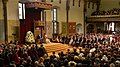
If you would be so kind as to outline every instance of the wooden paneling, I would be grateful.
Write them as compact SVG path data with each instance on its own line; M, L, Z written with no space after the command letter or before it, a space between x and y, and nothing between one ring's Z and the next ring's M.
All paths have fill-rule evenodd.
M87 19L87 22L91 22L102 21L102 22L109 21L120 21L120 17L91 17Z
M67 24L68 23L64 22L62 24L62 34L65 35L67 34Z
M69 24L69 28L68 31L69 29L69 34L73 34L76 33L76 23L74 22L69 22L68 26Z

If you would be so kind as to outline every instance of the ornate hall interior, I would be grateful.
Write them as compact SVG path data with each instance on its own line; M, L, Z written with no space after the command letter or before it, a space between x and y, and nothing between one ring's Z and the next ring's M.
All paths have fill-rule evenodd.
M0 0L0 67L98 67L120 67L120 0Z

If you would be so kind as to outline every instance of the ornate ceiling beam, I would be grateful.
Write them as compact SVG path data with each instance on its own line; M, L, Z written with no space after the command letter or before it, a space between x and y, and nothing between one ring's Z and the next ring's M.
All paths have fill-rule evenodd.
M94 3L98 3L102 0L85 0L85 1Z

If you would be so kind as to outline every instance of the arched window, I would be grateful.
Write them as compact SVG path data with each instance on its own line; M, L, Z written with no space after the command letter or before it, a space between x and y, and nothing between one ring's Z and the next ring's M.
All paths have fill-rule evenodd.
M59 30L59 25L57 24L59 24L57 20L57 8L53 8L52 12L53 18L52 16L53 28L53 35L56 34L60 33L58 32Z
M25 4L21 3L18 3L19 11L19 19L25 19Z
M109 24L109 30L114 31L115 31L115 23L113 22Z
M57 8L53 8L53 9L52 13L53 11L53 16L52 20L55 21L57 21Z

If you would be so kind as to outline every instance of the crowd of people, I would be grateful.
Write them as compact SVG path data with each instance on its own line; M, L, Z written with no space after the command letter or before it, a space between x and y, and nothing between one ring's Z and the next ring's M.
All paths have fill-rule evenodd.
M77 62L75 58L71 58L73 59L71 60L66 59L70 62L70 61L74 61L75 63L75 65L81 63L82 66L82 64L84 65L85 63L86 67L98 67L96 66L103 67L119 67L120 65L120 63L118 64L117 65L118 60L120 62L120 35L115 34L111 35L95 34L89 34L85 35L84 37L84 35L64 36L60 37L62 36L58 36L55 41L55 42L59 42L64 44L68 44L74 47L82 47L82 49L84 49L82 52L80 48L77 53L75 48L75 51L73 48L73 51L67 54L67 56L70 55L69 57L73 56L74 57L78 57ZM80 60L81 58L82 57L84 58L84 62L83 62ZM82 53L82 56L81 55Z
M43 45L38 46L37 44L33 44L23 45L17 43L17 44L12 42L11 40L10 43L2 44L0 44L0 67L38 67L37 64L34 63L39 60L39 57L43 57L45 53L47 55L45 48L44 49Z
M118 8L114 8L106 11L96 11L91 14L92 16L97 15L119 15L120 13L120 9Z
M66 36L57 36L55 40L53 41L55 42L59 42L64 44L68 44L74 46L78 46L76 47L80 46L91 45L98 43L102 44L106 43L112 45L118 43L120 43L120 35L119 34L115 34L107 35L109 34L103 35L104 34L99 34L89 33L91 34L82 35L84 34L78 35L78 34Z
M74 47L71 49L67 49L67 52L64 52L62 51L58 53L54 52L49 57L44 47L44 45L41 45L39 48L37 44L25 45L19 46L21 45L15 44L14 45L11 41L9 44L0 44L0 67L98 67L120 67L120 35L112 35L94 34L87 34L85 35L77 35L63 36L59 36L53 41L56 42L57 42L70 45Z

